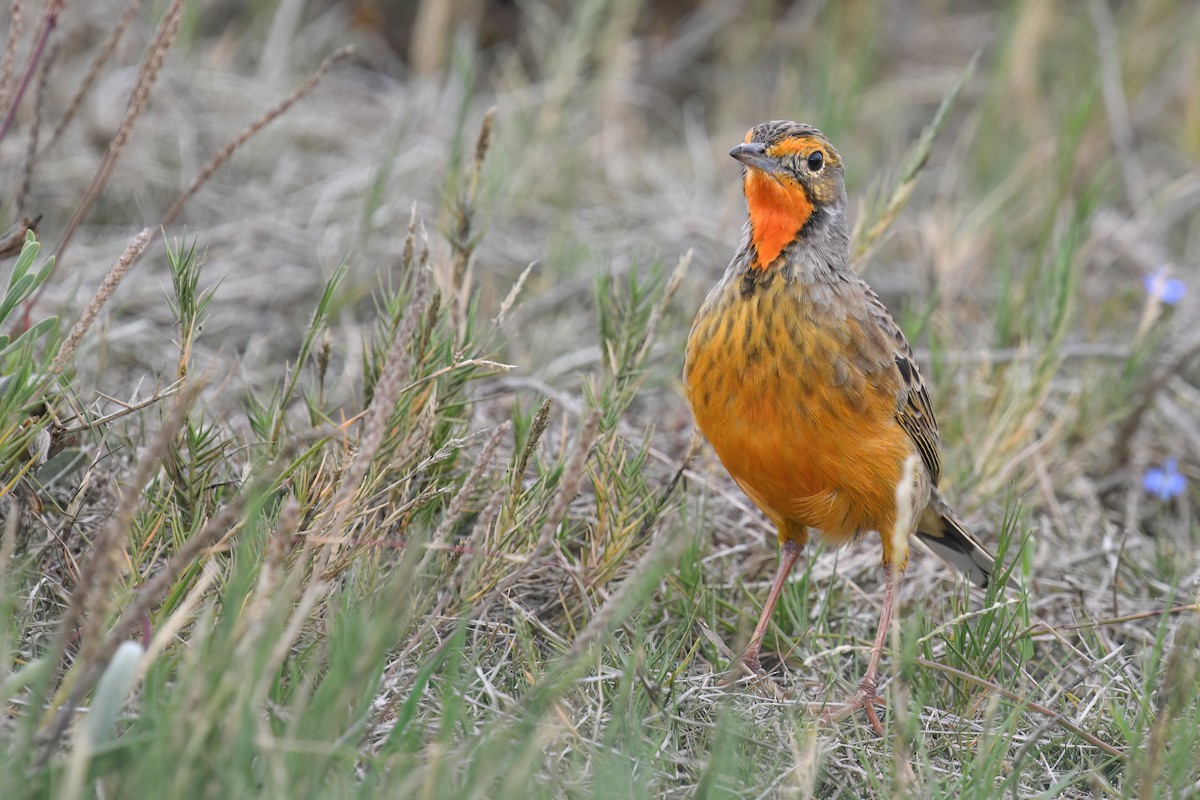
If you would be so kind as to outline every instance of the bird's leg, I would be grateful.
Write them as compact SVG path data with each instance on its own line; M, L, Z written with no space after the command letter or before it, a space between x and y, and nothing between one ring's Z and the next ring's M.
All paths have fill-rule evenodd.
M890 628L896 592L903 573L893 565L885 564L886 578L885 594L878 628L866 671L857 692L850 701L836 712L828 710L821 716L824 720L831 721L843 718L860 708L865 711L870 725L875 734L883 737L884 729L874 708L875 704L884 705L884 701L877 695L877 676L884 643Z
M746 667L755 675L763 672L759 658L762 642L773 611L787 578L794 566L800 553L800 544L788 538L783 544L779 566L761 615L742 658Z

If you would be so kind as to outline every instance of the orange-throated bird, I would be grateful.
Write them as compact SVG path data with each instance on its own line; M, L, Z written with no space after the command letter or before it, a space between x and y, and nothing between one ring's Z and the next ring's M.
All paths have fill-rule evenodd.
M697 424L735 481L776 525L783 552L777 574L742 660L753 672L760 673L759 651L773 609L812 527L837 546L874 531L880 536L886 587L878 631L861 685L845 711L863 707L875 732L883 734L875 711L877 670L900 579L909 559L909 538L913 533L982 586L988 585L995 559L974 539L939 493L940 436L927 391L905 336L871 288L850 269L846 195L841 157L822 132L806 124L775 120L753 128L729 154L743 164L743 186L749 213L740 245L725 274L704 301L689 336L685 365L686 392Z

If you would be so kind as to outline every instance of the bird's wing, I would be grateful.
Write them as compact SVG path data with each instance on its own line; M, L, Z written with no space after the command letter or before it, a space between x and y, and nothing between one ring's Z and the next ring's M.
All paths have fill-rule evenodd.
M921 457L932 485L936 487L940 479L941 468L940 439L937 424L925 383L920 373L908 341L877 295L868 286L867 291L872 314L892 346L895 366L900 379L896 416L900 425L912 438Z
M995 560L991 553L976 539L934 487L929 503L919 516L916 534L919 540L940 558L969 576L971 581L982 588L987 588L995 570ZM1015 579L1010 576L1010 586L1020 589Z

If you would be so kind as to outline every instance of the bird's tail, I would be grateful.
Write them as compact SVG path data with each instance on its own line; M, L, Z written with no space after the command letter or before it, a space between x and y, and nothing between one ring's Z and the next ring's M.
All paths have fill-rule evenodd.
M935 487L929 502L919 519L916 533L920 540L940 558L967 574L972 582L984 588L990 584L995 566L995 560L985 547L974 538L965 525L941 496Z

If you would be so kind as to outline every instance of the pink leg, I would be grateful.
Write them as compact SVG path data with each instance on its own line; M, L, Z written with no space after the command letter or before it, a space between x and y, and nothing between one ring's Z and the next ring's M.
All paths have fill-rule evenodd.
M743 662L753 673L758 674L763 672L759 659L761 645L773 611L785 582L796 562L800 553L800 545L790 539L783 543L780 563L762 613L743 656Z
M822 717L827 721L843 718L859 708L864 710L873 731L883 737L884 729L874 708L874 704L884 705L883 700L877 695L877 680L878 668L885 640L889 631L893 612L896 591L903 573L885 564L886 578L885 593L878 630L872 649L867 669L855 695L849 702L835 713L827 710Z

